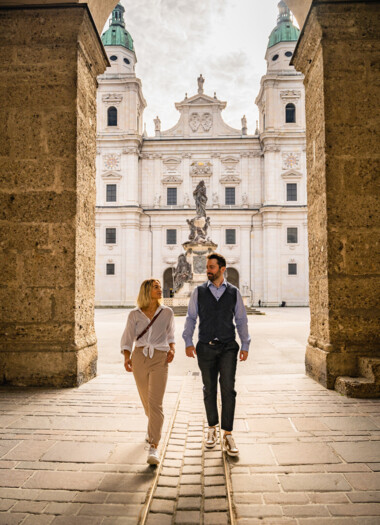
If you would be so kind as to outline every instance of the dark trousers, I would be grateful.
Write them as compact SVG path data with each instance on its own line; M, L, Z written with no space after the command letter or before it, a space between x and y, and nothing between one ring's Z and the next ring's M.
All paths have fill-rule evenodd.
M224 344L218 343L214 345L206 344L198 342L196 348L198 363L202 376L203 384L204 402L209 426L216 426L219 420L218 416L217 401L217 382L219 378L222 406L221 426L223 430L232 431L236 401L235 378L239 346L236 341Z

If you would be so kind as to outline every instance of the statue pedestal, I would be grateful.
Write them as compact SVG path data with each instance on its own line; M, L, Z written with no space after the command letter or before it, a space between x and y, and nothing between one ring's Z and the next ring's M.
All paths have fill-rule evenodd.
M188 241L182 244L185 252L186 261L190 264L191 268L192 278L181 287L175 294L173 298L173 305L175 305L176 301L181 301L181 306L184 299L189 299L193 290L198 286L207 280L206 265L207 261L206 256L216 251L217 245L211 241Z

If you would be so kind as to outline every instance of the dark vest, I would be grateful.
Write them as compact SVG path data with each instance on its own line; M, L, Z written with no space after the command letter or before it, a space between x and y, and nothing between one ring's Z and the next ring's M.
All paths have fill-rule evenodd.
M219 300L216 300L206 283L198 287L198 304L199 326L199 340L203 343L207 343L217 338L223 343L227 343L235 340L235 326L233 322L235 307L237 299L237 288L227 283L227 287Z

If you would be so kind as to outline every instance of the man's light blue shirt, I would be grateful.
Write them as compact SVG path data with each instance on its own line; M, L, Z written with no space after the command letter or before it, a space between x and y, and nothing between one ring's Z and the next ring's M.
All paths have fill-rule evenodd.
M248 351L251 339L248 332L248 320L244 304L239 289L237 291L236 303L234 313L236 327L241 341L241 350ZM182 336L185 342L186 347L193 346L193 337L198 315L198 291L196 287L191 296L188 308L188 311ZM225 291L227 286L227 282L225 278L223 282L219 288L214 285L209 279L207 285L215 298L219 300Z

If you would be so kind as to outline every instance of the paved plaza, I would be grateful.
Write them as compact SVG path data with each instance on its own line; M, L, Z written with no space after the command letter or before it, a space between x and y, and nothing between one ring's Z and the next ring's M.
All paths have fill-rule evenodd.
M20 389L1 387L0 394L0 525L137 525L144 511L147 496L155 483L147 525L199 524L204 525L227 525L229 521L227 490L230 482L235 521L240 525L378 525L380 521L380 404L379 400L349 399L327 390L303 374L304 347L308 333L308 310L303 308L263 309L265 316L249 316L250 330L253 340L249 361L238 365L237 382L238 398L234 434L240 449L240 458L228 459L226 472L219 444L212 450L205 449L202 444L205 422L200 378L195 360L184 357L184 346L180 337L185 318L176 318L177 350L175 361L170 365L170 376L165 401L165 425L162 446L167 445L161 472L147 466L144 440L146 421L132 376L124 372L118 346L128 310L96 310L96 325L99 342L99 376L77 389Z

